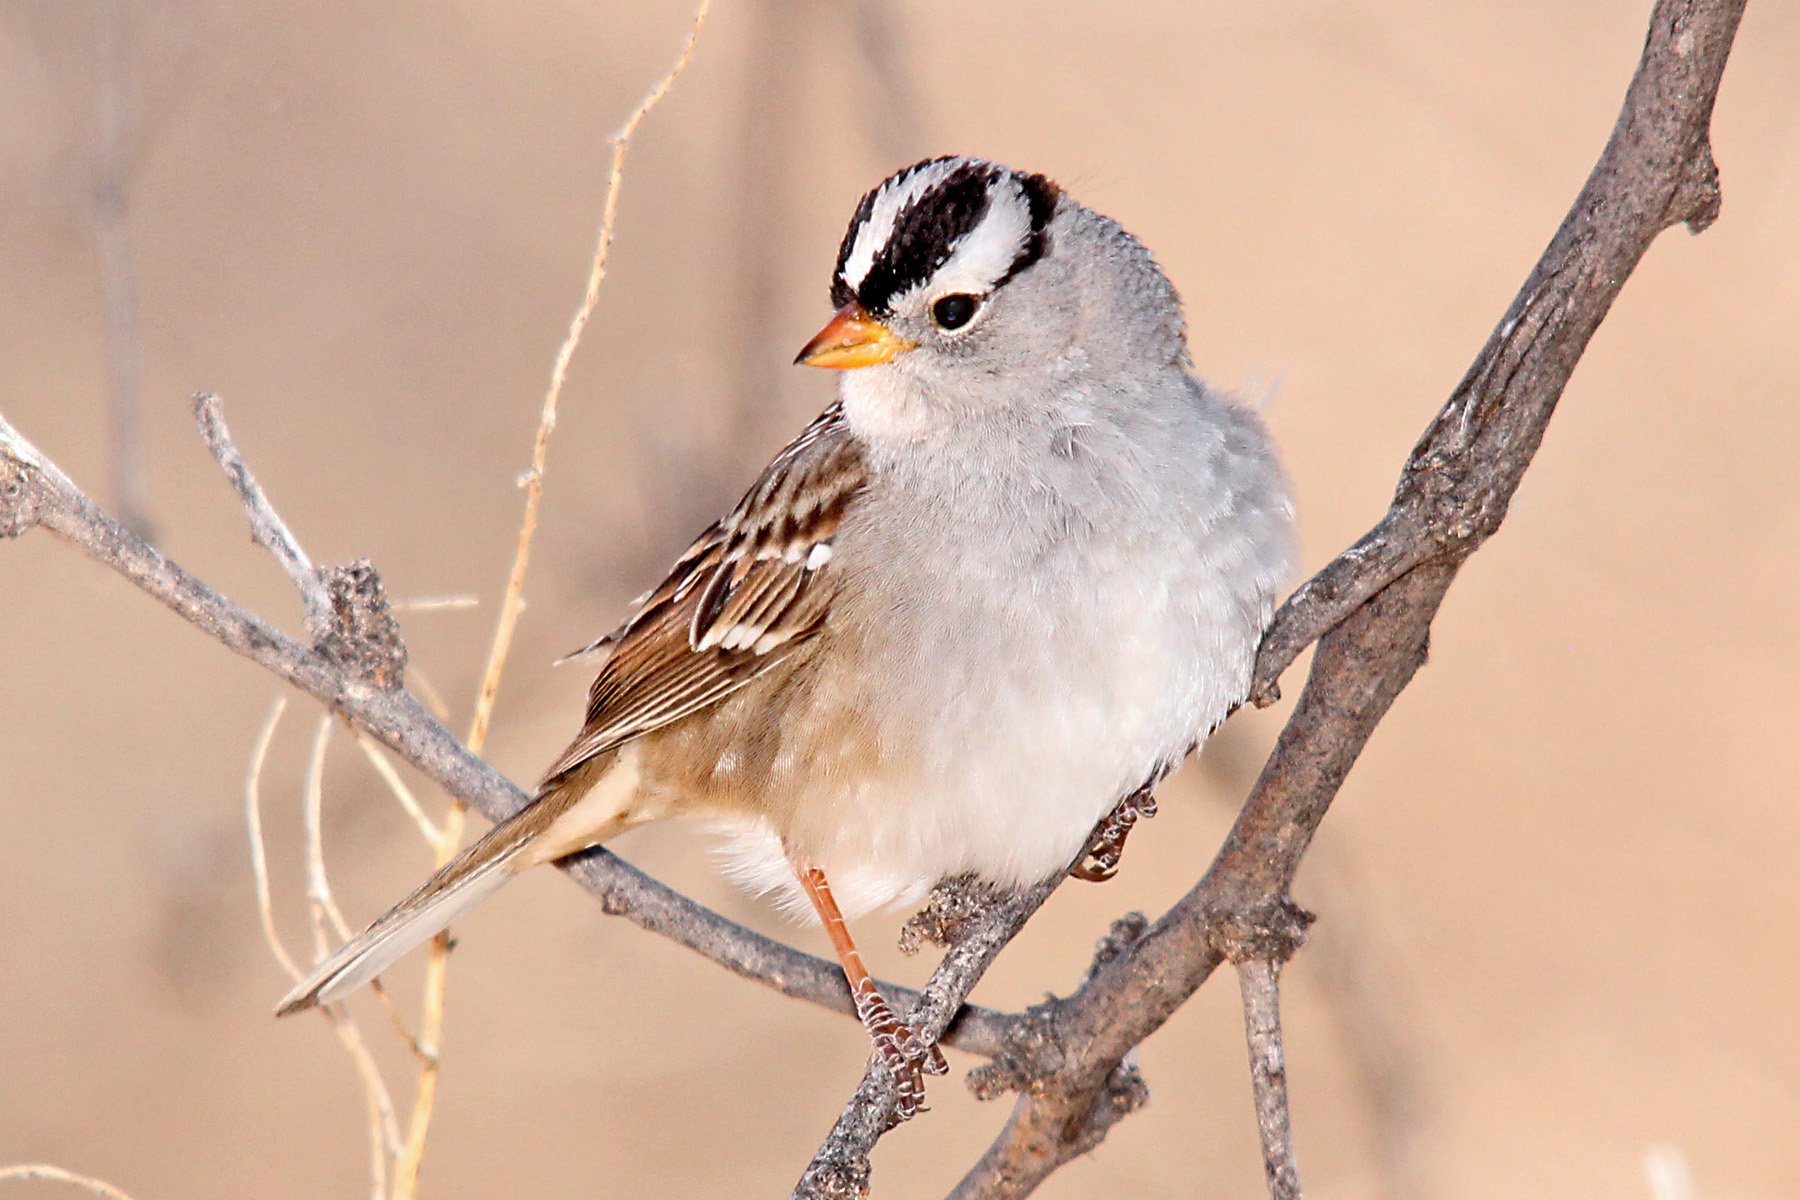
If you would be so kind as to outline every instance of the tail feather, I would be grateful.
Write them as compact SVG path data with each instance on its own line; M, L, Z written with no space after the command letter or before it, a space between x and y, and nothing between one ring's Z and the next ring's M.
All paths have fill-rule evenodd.
M404 954L423 944L500 887L524 862L520 855L540 826L542 813L533 814L533 805L489 831L362 932L340 947L284 997L275 1012L280 1017L318 1005L337 1001L378 976Z

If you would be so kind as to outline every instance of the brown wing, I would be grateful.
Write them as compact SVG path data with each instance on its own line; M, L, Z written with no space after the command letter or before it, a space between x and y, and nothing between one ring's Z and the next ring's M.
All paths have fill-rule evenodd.
M781 661L820 627L833 594L832 543L844 515L866 482L866 466L860 447L843 422L840 407L834 404L778 455L733 511L706 531L677 561L664 582L639 600L635 612L619 630L588 649L610 651L591 688L586 724L579 736L544 776L548 784L624 743L715 704Z

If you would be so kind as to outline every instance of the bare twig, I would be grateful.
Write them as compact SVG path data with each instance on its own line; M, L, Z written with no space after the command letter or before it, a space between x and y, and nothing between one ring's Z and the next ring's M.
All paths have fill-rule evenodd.
M429 673L415 666L409 671L409 678L412 686L433 716L439 721L447 723L451 719L449 706L441 692L432 682Z
M537 524L548 445L556 424L559 399L571 361L596 306L614 239L625 164L634 134L649 112L666 96L691 60L698 36L710 11L712 0L701 0L692 26L674 66L649 91L610 139L612 158L598 237L584 294L554 361L551 380L543 401L529 469L522 478L527 495L516 552L489 657L469 743L478 754L484 741L503 667L522 606L523 586Z
M303 825L306 849L306 891L312 922L315 961L322 961L329 953L331 942L325 929L328 921L339 942L348 939L352 932L332 894L324 862L322 838L323 772L334 720L328 714L320 719L308 761L303 796Z
M421 597L393 602L392 607L396 613L459 611L471 611L479 608L479 597L470 594Z
M333 629L333 611L328 592L320 575L288 527L273 508L233 442L224 421L221 402L216 394L204 392L194 395L192 403L194 419L211 453L234 487L249 518L253 539L273 556L294 583L304 605L306 630L317 644Z
M400 1144L398 1123L388 1090L357 1026L335 1005L320 1009L349 1056L363 1088L368 1118L371 1153L371 1179L374 1200L385 1200L388 1156ZM286 697L278 698L255 742L245 784L245 813L250 842L250 859L263 933L273 956L293 981L298 982L305 974L283 943L275 925L261 818L260 780L274 734L287 705Z
M425 812L387 755L365 735L359 734L357 738L358 747L379 775L408 817L413 820L427 844L434 845L444 838L443 833Z
M1300 1200L1301 1192L1293 1149L1287 1092L1285 1056L1279 1013L1279 959L1259 956L1245 959L1236 964L1244 1012L1256 1117L1271 1200Z
M0 1167L0 1182L17 1181L38 1181L66 1183L110 1200L132 1200L131 1196L119 1188L96 1178L81 1175L48 1163L29 1163Z

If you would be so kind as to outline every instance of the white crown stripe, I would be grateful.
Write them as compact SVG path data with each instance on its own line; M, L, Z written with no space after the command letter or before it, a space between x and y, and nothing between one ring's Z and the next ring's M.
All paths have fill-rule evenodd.
M989 186L989 205L981 221L953 244L951 255L933 275L895 299L900 301L925 289L934 294L966 293L985 296L1009 270L1031 234L1030 210L1018 181L1011 175L1000 175Z
M877 257L892 235L900 216L923 195L966 164L968 160L955 158L931 163L884 183L878 192L868 218L858 232L850 253L845 259L840 277L852 292L859 288L868 275Z

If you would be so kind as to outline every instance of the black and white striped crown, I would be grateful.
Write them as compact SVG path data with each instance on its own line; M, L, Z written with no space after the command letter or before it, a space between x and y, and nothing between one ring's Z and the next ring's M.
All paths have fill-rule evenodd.
M890 315L898 301L931 284L933 291L986 295L1038 261L1049 247L1046 232L1060 193L1056 185L1041 175L1026 175L984 160L952 156L927 160L901 170L868 193L860 203L842 242L832 283L832 302L838 308L855 301L872 314Z

